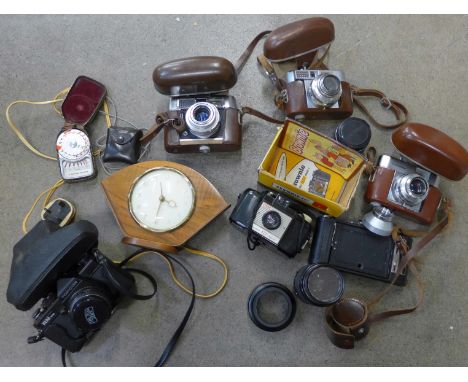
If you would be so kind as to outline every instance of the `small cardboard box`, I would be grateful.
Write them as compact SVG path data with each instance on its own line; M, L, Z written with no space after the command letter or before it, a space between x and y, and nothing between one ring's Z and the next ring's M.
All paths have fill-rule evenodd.
M292 120L288 119L276 135L258 170L258 179L259 183L283 193L303 203L330 215L337 217L347 210L356 189L364 168L365 158L357 152L346 147L332 139L313 130L309 127Z

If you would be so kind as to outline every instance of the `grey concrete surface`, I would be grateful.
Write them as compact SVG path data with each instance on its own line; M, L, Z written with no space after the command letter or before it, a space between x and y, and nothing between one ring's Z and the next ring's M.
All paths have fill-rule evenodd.
M221 295L211 300L198 300L192 317L168 365L173 366L418 366L449 365L468 366L467 293L467 227L468 184L466 179L457 183L442 179L440 188L456 205L455 223L420 255L426 291L424 305L413 314L391 319L373 326L368 337L353 350L340 350L329 342L323 329L323 309L299 303L296 319L288 329L278 333L266 333L256 328L247 317L246 304L249 293L259 282L276 281L290 286L296 271L307 261L307 250L291 260L262 247L251 253L246 247L245 237L228 224L228 211L189 243L219 255L229 263L229 283ZM151 79L152 69L163 61L194 55L219 55L235 61L251 38L261 30L270 29L303 17L291 15L245 16L168 15L164 16L0 16L0 109L3 113L8 103L17 99L48 100L82 73L103 82L118 106L119 115L143 127L150 126L156 112L165 110L168 99L155 91ZM330 66L344 70L349 81L360 86L380 89L409 106L411 119L439 128L467 146L468 18L461 16L361 16L332 15L336 30L336 40L331 50ZM0 120L0 228L0 366L60 366L59 348L49 340L29 346L25 339L34 333L30 312L17 311L5 298L13 245L22 237L21 220L40 191L53 184L59 177L56 163L37 158L22 145L9 129L3 115ZM160 282L157 298L148 302L129 302L113 316L100 333L80 353L70 356L74 366L148 366L155 362L186 309L190 299L172 283L164 264L159 259L149 257L141 261L141 267L152 271ZM234 153L203 155L173 155L165 153L161 135L153 143L150 158L176 161L192 167L206 176L229 202L235 204L238 193L248 187L256 187L256 170L275 132L275 126L247 117L242 151ZM91 220L100 230L100 249L112 258L121 258L133 250L120 243L120 232L99 186L104 173L100 167L98 179L64 187L56 194L75 202L79 218ZM49 107L19 106L13 112L13 118L34 145L54 156L54 140L63 120ZM240 105L251 105L274 115L271 85L257 71L254 59L250 59L232 92ZM221 281L221 271L216 265L187 254L179 257L192 269L199 291L211 290ZM346 275L346 295L368 298L385 287L382 283ZM413 280L407 288L396 288L382 302L381 309L409 304L417 296ZM362 199L365 183L364 179L345 218L358 219L369 208ZM388 132L374 128L372 142L381 153L393 151ZM104 119L100 116L90 127L92 140L105 133ZM328 133L332 132L334 122L315 122L310 125ZM387 117L376 102L368 101L370 106L384 121ZM35 212L31 224L39 218Z

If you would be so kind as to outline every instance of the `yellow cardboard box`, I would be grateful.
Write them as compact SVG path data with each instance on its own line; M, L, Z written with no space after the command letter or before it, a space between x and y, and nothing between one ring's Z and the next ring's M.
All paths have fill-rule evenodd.
M266 186L281 192L301 202L330 215L337 217L347 210L356 189L364 168L365 159L358 153L344 146L330 138L315 131L310 128L295 121L288 119L276 135L258 170L258 182ZM295 138L299 132L300 142ZM302 155L297 155L301 149Z

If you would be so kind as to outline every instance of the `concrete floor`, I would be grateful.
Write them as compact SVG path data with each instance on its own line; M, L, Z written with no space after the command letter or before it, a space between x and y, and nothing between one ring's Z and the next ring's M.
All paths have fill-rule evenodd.
M441 190L456 203L455 223L420 255L426 290L424 305L412 315L397 317L375 325L368 336L353 350L339 350L329 342L323 329L323 309L298 303L297 317L289 328L279 333L266 333L256 328L248 319L246 305L248 295L258 283L276 281L291 286L294 274L307 260L307 250L290 260L262 247L253 252L247 250L244 236L228 224L228 211L189 244L218 254L229 263L229 282L224 292L215 299L197 302L192 317L168 365L175 366L362 366L452 365L468 366L468 298L466 293L468 184L466 180L456 183L442 179ZM303 17L290 15L240 16L0 16L0 110L4 111L9 102L17 99L46 100L71 83L78 75L85 74L104 83L118 106L119 115L143 127L151 126L156 112L166 110L167 98L154 91L151 76L154 66L168 60L195 55L219 55L235 61L252 37L260 31L274 28ZM349 81L360 86L380 89L408 106L412 120L432 125L468 146L467 107L468 18L461 16L349 16L330 16L336 26L336 40L331 51L330 66L344 70ZM154 364L186 309L189 298L173 284L163 263L158 258L145 258L141 266L155 273L160 286L157 298L148 302L132 302L115 314L100 333L79 353L71 356L72 364L86 366L145 366ZM0 290L6 293L13 246L22 236L21 220L40 191L53 184L59 177L56 164L36 157L24 147L8 128L5 119L1 117L0 141L1 221ZM256 170L275 132L275 126L248 117L242 151L234 153L206 155L171 155L164 152L161 135L153 144L150 158L176 161L192 167L206 176L229 202L235 204L238 193L249 187L256 187ZM49 340L29 346L25 339L34 333L30 312L19 312L2 297L0 301L0 366L60 366L59 348ZM120 243L120 232L98 183L106 175L100 168L98 179L64 187L56 194L76 203L78 218L91 220L100 230L100 249L112 258L121 258L133 250ZM48 107L20 106L13 111L14 119L34 145L52 155L55 137L63 121ZM239 104L253 106L270 114L274 113L270 83L258 74L254 59L250 59L232 92ZM212 290L220 280L221 272L215 265L182 253L181 258L191 267L200 291ZM385 287L380 282L346 275L346 295L368 297ZM381 308L409 304L415 297L415 286L412 281L407 288L397 288L385 298ZM369 208L361 199L366 183L363 179L346 217L357 219ZM389 132L373 129L372 143L381 152L392 153ZM101 117L89 128L94 139L105 133L104 121ZM317 122L310 124L330 134L334 123ZM377 103L369 102L371 108L386 120Z

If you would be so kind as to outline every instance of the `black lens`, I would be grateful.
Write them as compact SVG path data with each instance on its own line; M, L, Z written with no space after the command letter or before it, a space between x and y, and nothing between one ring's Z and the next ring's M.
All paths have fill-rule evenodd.
M277 229L281 224L281 217L279 213L275 211L270 211L266 213L265 213L262 218L262 222L265 228L272 230Z
M326 89L330 92L333 93L337 93L340 89L340 81L336 76L332 75L326 75L323 80L323 84Z
M306 265L297 272L294 282L295 293L303 302L320 306L327 306L333 304L341 298L344 290L344 281L342 275L336 269L321 265L314 265Z
M108 293L100 288L91 286L78 290L72 297L69 304L69 312L75 323L81 330L92 330L101 327L110 317L113 307L110 301Z
M421 178L413 178L410 182L410 183L409 187L411 192L415 195L424 195L427 191L427 183Z
M194 111L194 117L196 121L201 122L208 120L210 113L209 109L203 106L198 108Z

